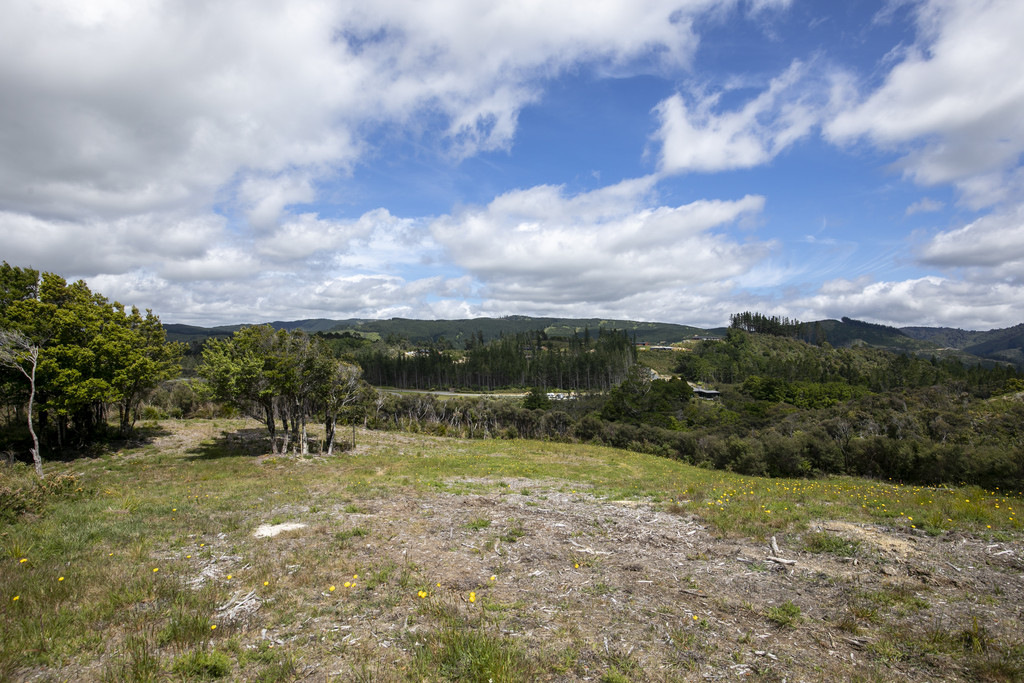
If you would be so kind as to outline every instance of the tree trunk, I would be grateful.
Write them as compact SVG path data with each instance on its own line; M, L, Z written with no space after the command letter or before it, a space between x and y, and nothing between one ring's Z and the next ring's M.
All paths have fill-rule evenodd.
M305 414L303 414L300 420L300 425L299 440L300 438L299 450L302 455L308 454L308 445Z
M33 443L31 453L36 472L40 479L44 479L40 449L38 438L34 428L32 419L35 390L35 377L36 361L38 358L38 350L36 350L33 360L32 370L30 378L30 390L27 414L27 421L29 430Z
M264 405L265 419L269 434L272 453L277 454L276 421L272 405Z
M335 430L336 420L333 415L327 414L325 421L326 455L331 456L333 452L333 448L335 437Z

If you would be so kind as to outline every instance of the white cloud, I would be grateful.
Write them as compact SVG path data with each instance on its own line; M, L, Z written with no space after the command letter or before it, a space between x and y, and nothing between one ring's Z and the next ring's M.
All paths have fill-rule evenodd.
M677 94L661 102L655 109L661 125L655 137L661 144L660 164L663 171L670 173L697 171L711 172L752 167L766 163L800 139L808 135L823 116L824 96L819 77L812 73L813 67L796 60L784 73L772 80L766 89L738 109L719 112L718 105L724 92L718 92L708 95L694 94L689 98L694 104L689 105L683 95Z
M541 186L497 196L487 207L474 208L436 220L431 231L453 263L469 272L481 285L483 297L513 305L516 310L556 310L563 305L607 307L661 289L676 290L741 277L770 252L770 243L752 241L738 242L722 229L760 214L765 199L751 195L735 201L699 201L677 207L651 206L649 177L574 196L566 196L561 187Z
M922 262L929 265L982 269L973 271L972 279L977 279L986 276L990 279L1000 279L1011 275L1024 283L1024 205L1019 205L1013 209L987 215L963 227L938 233L921 248L919 255Z
M945 208L945 203L940 201L925 197L907 207L905 214L908 216L921 213L937 212Z
M863 137L881 146L905 153L900 164L907 175L923 185L955 183L968 203L979 208L1008 198L1004 190L1006 174L1015 170L1024 151L1024 71L1013 66L1024 61L1024 3L998 0L930 0L917 6L918 43L906 50L879 88L837 115L825 128L828 138L846 144Z
M95 219L82 222L38 218L20 213L0 212L0 241L3 245L3 259L15 264L21 264L59 273L89 276L101 273L119 274L160 263L166 260L198 258L224 237L224 221L213 215L142 214L109 221Z
M842 279L826 282L815 295L786 302L784 308L791 314L807 320L848 316L896 326L920 325L931 326L949 326L984 330L1016 324L1019 320L1019 312L1024 306L1024 288L1018 284L996 283L986 285L934 276L900 281L872 281L866 278L854 281Z
M256 252L267 259L279 261L297 261L308 258L319 252L336 256L349 252L353 243L366 240L377 230L388 231L401 228L404 222L392 216L386 210L380 209L363 215L358 220L339 220L323 219L313 213L306 213L289 220L271 233L257 239L254 244Z
M275 177L267 177L251 176L244 179L238 189L238 202L246 209L245 213L249 225L259 232L264 232L276 226L285 208L298 203L307 203L315 200L315 192L309 174L282 173Z
M289 203L310 201L312 179L348 169L365 153L364 132L387 122L409 125L418 114L441 115L450 148L463 157L481 149L508 148L520 108L539 97L538 83L586 61L625 70L687 65L698 42L692 30L693 17L718 4L710 0L660 0L540 3L439 0L342 3L325 0L298 0L283 5L230 0L214 3L137 2L130 5L84 0L76 2L17 3L7 8L0 29L0 85L6 97L0 113L0 209L73 218L86 214L113 217L174 207L191 211L210 206L220 190L236 182L252 221L266 228Z
M214 281L233 280L237 281L251 279L260 269L260 262L246 251L235 247L215 246L198 257L166 262L159 268L159 274L168 280L189 281Z

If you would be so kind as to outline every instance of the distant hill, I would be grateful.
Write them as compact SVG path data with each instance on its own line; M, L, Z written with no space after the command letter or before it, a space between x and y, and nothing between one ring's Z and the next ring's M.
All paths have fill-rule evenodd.
M414 344L435 344L443 339L460 349L470 337L482 334L485 342L504 335L543 330L549 337L568 337L589 330L593 336L601 329L627 330L638 341L654 345L670 344L699 337L722 337L727 327L707 329L678 324L593 318L582 319L519 316L449 320L426 320L395 318L387 320L365 319L312 319L268 322L274 329L301 329L309 333L326 332L346 332L374 339L385 339L392 336L408 339ZM926 356L955 357L968 364L983 362L1008 362L1024 369L1024 324L985 332L948 328L910 327L898 328L846 318L802 323L800 338L814 344L825 342L837 347L864 345L901 353ZM170 340L191 342L194 346L207 338L226 338L244 325L219 326L208 328L171 323L163 325Z
M928 348L938 348L938 346L929 342L923 342L908 335L898 328L856 320L845 317L840 320L826 320L803 324L801 337L812 343L828 342L833 346L842 347L858 345L864 345L905 352L915 352Z
M978 357L1009 362L1024 368L1024 323L1012 327L985 331L968 331L950 328L931 328L915 327L903 328L904 332L915 338L932 342L947 348L954 348Z
M481 332L486 342L505 334L513 334L542 330L549 336L569 337L575 333L584 334L585 329L596 335L600 329L626 330L635 335L637 341L653 344L665 344L707 335L707 331L696 327L673 324L601 319L536 318L525 316L508 316L500 318L481 318L454 320L423 320L396 318L385 320L358 319L338 320L316 319L286 322L276 321L268 323L276 329L301 329L309 333L324 332L350 332L366 336L385 338L392 335L408 339L414 343L436 343L443 338L460 348L470 336ZM164 324L169 340L196 341L204 336L217 337L228 336L243 325L206 328L174 324Z

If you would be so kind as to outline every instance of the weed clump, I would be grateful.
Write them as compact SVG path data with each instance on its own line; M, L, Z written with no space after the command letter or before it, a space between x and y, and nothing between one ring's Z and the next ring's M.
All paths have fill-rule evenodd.
M769 608L767 612L768 619L781 627L793 627L801 621L801 609L791 601L787 601L781 605Z

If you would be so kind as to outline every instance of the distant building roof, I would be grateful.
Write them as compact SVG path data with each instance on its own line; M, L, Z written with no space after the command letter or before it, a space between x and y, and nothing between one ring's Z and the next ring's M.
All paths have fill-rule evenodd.
M702 387L691 385L693 394L701 398L713 399L720 396L721 392L716 390L712 390Z

